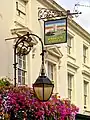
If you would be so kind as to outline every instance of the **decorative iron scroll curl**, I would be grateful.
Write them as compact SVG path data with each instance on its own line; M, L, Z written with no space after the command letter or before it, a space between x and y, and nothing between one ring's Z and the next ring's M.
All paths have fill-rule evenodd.
M38 20L44 19L53 18L65 16L65 11L62 11L50 9L42 8L38 8Z
M81 12L79 12L71 13L70 10L64 11L57 10L44 8L38 8L38 20L48 19L60 17L66 17L71 16L72 19L73 17L73 15L81 14Z
M16 43L15 46L17 49L16 55L17 53L17 55L21 55L21 56L29 54L30 51L34 44L33 39L28 32L26 35L20 37Z

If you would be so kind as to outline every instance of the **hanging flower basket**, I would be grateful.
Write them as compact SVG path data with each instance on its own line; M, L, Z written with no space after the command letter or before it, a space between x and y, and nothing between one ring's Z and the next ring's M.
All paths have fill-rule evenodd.
M26 86L15 87L10 84L10 79L7 77L5 77L0 79L0 119L9 120L74 120L75 116L77 113L79 109L67 99L60 99L60 97L57 97L57 94L52 95L52 96L49 101L45 102L41 102L35 97L32 89Z
M52 95L51 99L49 101L45 102L41 102L35 97L32 89L28 87L25 86L21 87L23 86L17 87L10 86L6 87L0 88L0 110L2 113L2 117L6 118L3 120L73 120L78 111L78 109L75 105L71 104L69 100L67 99L61 99L58 97L57 99L57 95Z

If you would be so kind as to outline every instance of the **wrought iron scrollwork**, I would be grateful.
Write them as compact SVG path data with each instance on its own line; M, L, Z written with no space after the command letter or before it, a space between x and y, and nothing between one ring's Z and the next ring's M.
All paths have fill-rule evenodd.
M16 54L19 55L24 56L22 55L27 55L30 51L33 46L32 40L33 41L31 37L26 35L27 36L25 36L22 38L20 38L16 45L18 44L17 50Z
M50 9L42 8L38 8L38 17L39 21L41 19L43 19L53 18L65 16L65 11L62 11Z
M79 12L71 13L70 10L64 11L55 10L51 9L42 8L38 8L38 20L45 19L55 18L60 17L66 17L71 16L72 19L73 17L73 15L81 14L81 12Z

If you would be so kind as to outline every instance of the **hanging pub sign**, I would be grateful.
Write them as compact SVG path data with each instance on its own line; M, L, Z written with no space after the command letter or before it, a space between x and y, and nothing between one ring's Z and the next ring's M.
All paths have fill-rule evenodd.
M55 44L66 43L67 41L67 18L64 18L60 19L46 21L44 23L44 44L46 45Z

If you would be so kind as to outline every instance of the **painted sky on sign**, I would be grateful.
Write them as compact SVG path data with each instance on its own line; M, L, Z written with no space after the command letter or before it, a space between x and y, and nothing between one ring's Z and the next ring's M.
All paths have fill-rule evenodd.
M54 24L59 25L65 25L66 23L66 19L61 19L63 20L57 20L47 21L45 22L45 26L50 26Z
M83 13L81 14L77 17L73 16L75 17L73 19L81 26L87 31L90 33L90 0L53 0L56 2L61 5L61 6L67 10L70 10L71 12L75 12L76 9L78 11L81 12ZM78 3L82 6L75 6L75 4L77 4Z

